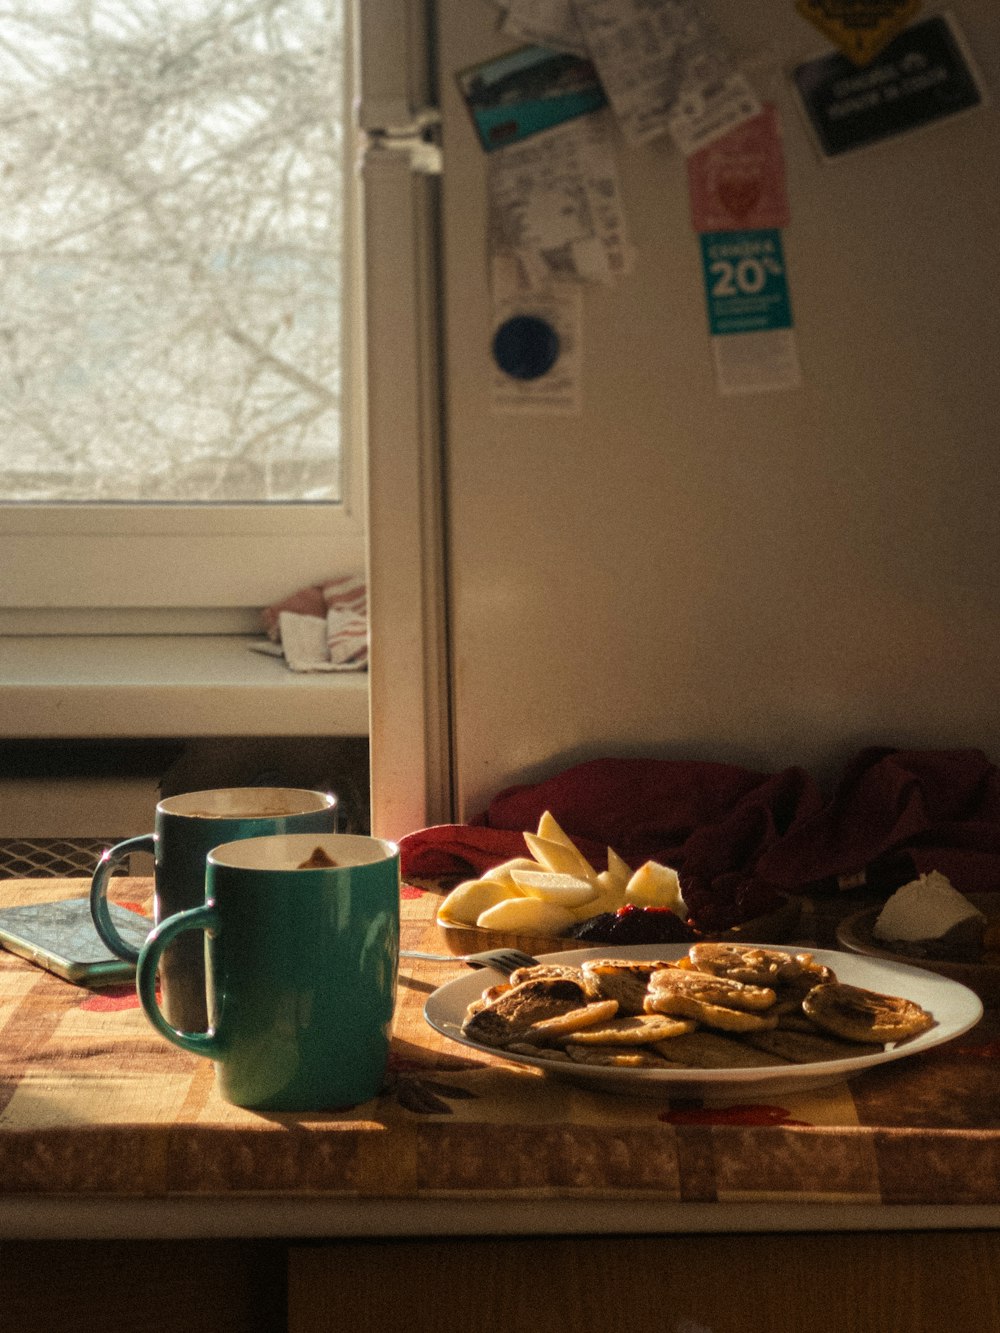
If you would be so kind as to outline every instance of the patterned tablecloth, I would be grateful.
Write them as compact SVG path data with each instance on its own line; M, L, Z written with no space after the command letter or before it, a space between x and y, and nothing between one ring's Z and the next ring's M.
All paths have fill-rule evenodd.
M218 1098L212 1064L164 1043L147 1023L129 986L93 992L66 982L11 954L0 951L0 1191L8 1195L171 1198L296 1197L408 1199L652 1199L681 1203L1000 1204L1000 1010L989 1008L978 1026L953 1042L825 1089L757 1100L747 1096L717 1104L593 1091L457 1045L431 1031L421 1014L428 993L458 972L459 964L403 961L390 1074L382 1096L345 1114L260 1114L236 1109ZM442 950L433 918L438 894L408 885L403 892L403 947ZM17 880L0 883L0 904L86 895L86 880ZM148 905L151 880L116 880L116 899Z

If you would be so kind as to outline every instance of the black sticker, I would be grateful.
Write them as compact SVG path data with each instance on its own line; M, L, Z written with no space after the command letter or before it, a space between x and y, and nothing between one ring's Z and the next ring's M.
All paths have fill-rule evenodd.
M549 371L558 357L560 348L559 337L555 329L543 319L535 316L519 315L506 320L498 329L493 339L493 355L497 365L508 375L519 380L531 380L539 378Z
M935 16L905 29L868 65L860 69L844 55L834 54L799 65L793 72L794 81L825 156L832 156L897 135L982 104L983 96L970 65L945 17Z

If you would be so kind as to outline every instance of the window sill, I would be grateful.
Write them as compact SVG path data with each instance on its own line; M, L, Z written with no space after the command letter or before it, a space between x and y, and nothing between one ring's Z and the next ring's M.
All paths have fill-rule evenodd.
M282 661L250 650L252 639L237 635L62 636L24 635L0 638L0 736L8 738L167 737L279 735L284 736L366 736L368 732L368 673L300 673L290 671Z

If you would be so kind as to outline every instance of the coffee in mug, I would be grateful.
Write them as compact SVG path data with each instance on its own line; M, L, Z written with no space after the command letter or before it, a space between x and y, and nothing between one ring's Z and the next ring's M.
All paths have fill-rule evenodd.
M336 828L336 797L330 793L292 788L266 787L232 787L175 795L160 801L155 811L154 832L125 840L105 851L91 881L91 915L101 939L114 955L135 965L140 954L116 929L108 911L107 896L112 869L136 851L154 855L154 922L159 922L176 913L204 904L206 857L215 845L245 838L295 832L333 832ZM202 1031L206 1024L204 959L201 943L192 936L179 941L162 956L160 979L165 1010L171 1023L185 1030Z
M386 1071L397 978L399 939L399 853L395 844L362 835L299 834L244 839L216 847L208 854L204 905L164 919L150 934L138 960L137 987L144 1012L156 1030L174 1045L214 1061L219 1091L228 1102L249 1109L298 1112L342 1110L373 1098L381 1089ZM181 1031L169 1023L157 1001L156 978L162 952L187 933L200 943L204 931L208 1022L204 1031Z

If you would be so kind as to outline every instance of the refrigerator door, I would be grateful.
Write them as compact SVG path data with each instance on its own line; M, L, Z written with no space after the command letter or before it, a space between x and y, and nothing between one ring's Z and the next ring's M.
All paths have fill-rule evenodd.
M360 87L359 124L369 137L360 167L364 231L363 292L357 293L357 309L364 309L366 323L368 567L370 634L370 743L372 786L372 832L393 839L412 829L448 819L451 812L443 536L437 229L439 181L432 171L434 160L417 127L431 92L424 6L405 0L380 0L379 4L361 4L359 15Z
M448 427L447 492L456 810L472 817L506 784L535 779L588 756L635 753L736 762L771 769L798 762L824 777L863 744L999 747L1000 469L996 465L997 378L993 363L1000 337L999 110L992 104L830 161L818 153L792 91L791 68L835 48L791 6L705 0L762 101L775 103L782 121L791 215L783 236L802 387L733 397L720 394L715 381L698 236L692 223L685 160L669 141L615 145L636 266L617 285L588 285L584 295L582 407L577 415L507 414L493 402L493 317L486 265L486 155L459 94L455 73L519 45L498 27L499 7L488 0L439 0L438 23L446 175L443 189ZM990 82L1000 44L1000 9L990 0L958 0L949 7Z

